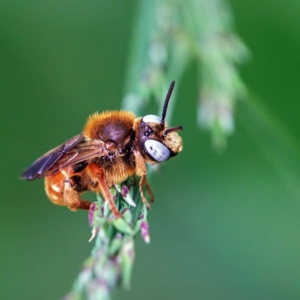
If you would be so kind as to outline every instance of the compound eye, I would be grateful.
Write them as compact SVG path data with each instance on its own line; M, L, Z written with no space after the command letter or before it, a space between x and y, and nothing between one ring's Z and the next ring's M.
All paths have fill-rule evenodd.
M159 116L153 115L147 115L143 117L142 121L146 123L151 123L149 122L157 123L161 123L161 118Z
M163 162L167 160L170 156L170 151L165 145L158 141L149 139L144 144L145 149L148 155L152 157L155 161L159 162Z

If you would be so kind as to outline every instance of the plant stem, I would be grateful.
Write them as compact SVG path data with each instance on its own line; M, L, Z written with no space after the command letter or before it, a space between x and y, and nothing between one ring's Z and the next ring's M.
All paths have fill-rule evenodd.
M220 0L140 0L137 4L136 14L125 80L124 97L122 103L122 109L135 112L139 116L144 115L150 100L154 98L159 108L159 116L161 113L165 95L170 83L174 80L178 83L181 79L188 63L196 63L199 73L199 89L198 120L200 125L210 130L214 145L218 147L224 147L227 135L233 131L233 113L235 101L239 97L245 96L246 90L235 65L244 61L248 54L246 47L233 31L233 23L230 9ZM116 219L111 213L106 202L99 197L97 202L93 205L89 215L90 223L93 227L93 233L92 237L96 237L96 242L91 255L85 262L82 270L74 284L71 292L65 299L110 299L112 292L121 284L127 289L130 285L130 280L135 256L134 247L134 238L140 230L146 244L150 241L149 230L147 219L147 211L141 199L138 186L133 178L129 178L116 189L111 189L116 204L123 217ZM171 119L176 97L176 88L169 106L167 120Z

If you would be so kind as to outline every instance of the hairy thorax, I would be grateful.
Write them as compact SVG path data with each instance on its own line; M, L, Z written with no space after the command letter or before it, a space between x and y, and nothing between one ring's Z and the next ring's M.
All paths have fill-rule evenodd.
M133 126L135 118L134 114L130 112L120 111L112 111L110 112L106 112L99 114L97 113L90 116L83 131L86 138L93 139L97 139L101 140L105 143L105 147L108 151L107 155L99 157L93 159L92 162L98 164L104 171L106 175L107 183L110 186L121 182L135 173L135 161L131 154L134 138L135 140L135 131L133 130Z

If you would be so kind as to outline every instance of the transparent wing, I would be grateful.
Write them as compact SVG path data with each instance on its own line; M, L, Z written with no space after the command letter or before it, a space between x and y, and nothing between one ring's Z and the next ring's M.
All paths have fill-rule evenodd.
M22 173L21 178L31 180L51 175L68 166L72 165L98 157L105 155L108 151L105 149L103 141L99 140L86 140L82 132L67 141L63 144L49 151L39 158L30 166Z

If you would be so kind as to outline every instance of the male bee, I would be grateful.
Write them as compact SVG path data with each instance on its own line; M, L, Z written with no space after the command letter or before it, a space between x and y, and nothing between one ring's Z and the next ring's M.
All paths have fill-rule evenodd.
M45 177L45 190L48 197L54 204L67 206L72 211L90 208L91 202L81 199L81 193L91 191L102 194L103 198L108 201L110 209L116 217L121 217L110 192L110 188L124 181L130 176L136 175L140 177L139 186L141 197L149 210L150 207L143 193L143 186L147 187L152 196L146 177L147 172L145 163L152 165L163 162L177 155L182 149L182 140L177 131L182 130L183 126L167 127L165 121L168 105L175 84L174 80L170 87L165 100L161 118L155 115L147 115L143 117L136 117L134 113L126 111L106 111L102 113L95 113L89 116L82 132L46 153L38 159L22 173L21 178L31 180Z

